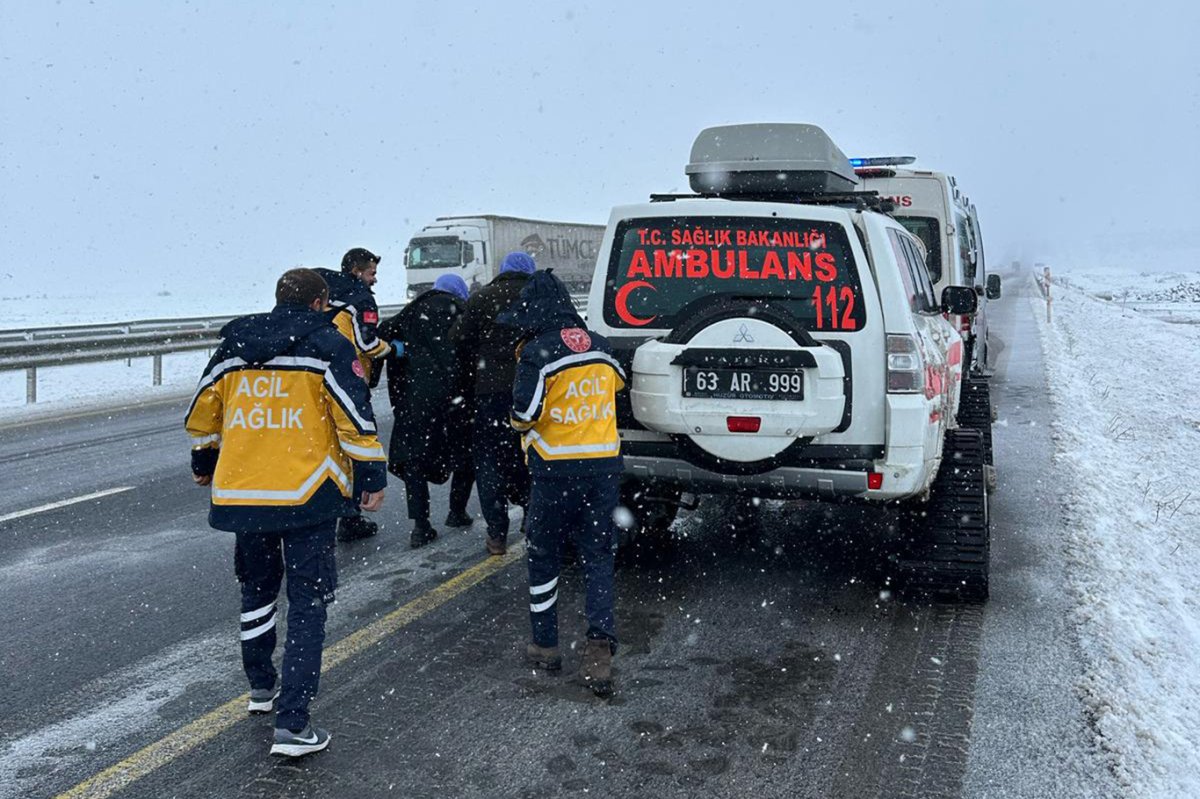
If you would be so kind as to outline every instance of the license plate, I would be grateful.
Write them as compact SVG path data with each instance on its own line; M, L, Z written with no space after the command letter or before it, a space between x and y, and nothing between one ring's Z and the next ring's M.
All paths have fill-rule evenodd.
M688 398L701 398L751 400L787 400L794 401L803 399L803 369L737 369L686 367L683 372L683 397Z

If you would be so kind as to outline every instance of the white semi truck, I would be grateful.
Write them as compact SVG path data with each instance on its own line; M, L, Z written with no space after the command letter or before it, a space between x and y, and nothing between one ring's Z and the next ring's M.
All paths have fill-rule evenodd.
M573 293L586 293L590 286L605 226L519 218L498 215L440 217L414 235L405 250L405 263L410 297L430 288L436 279L445 274L459 274L472 290L489 282L497 273L505 255L516 250L530 254L540 269L551 268Z

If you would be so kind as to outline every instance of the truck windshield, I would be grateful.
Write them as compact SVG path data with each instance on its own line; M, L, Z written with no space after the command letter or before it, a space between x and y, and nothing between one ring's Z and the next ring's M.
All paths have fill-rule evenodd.
M902 224L908 231L921 240L925 247L928 255L928 265L931 281L936 284L940 280L942 273L942 268L939 225L936 218L912 216L895 216L896 220Z
M455 267L462 266L462 250L459 239L451 237L415 239L410 242L408 254L408 268L417 269L425 269Z
M754 301L767 299L787 310L803 328L815 331L851 331L861 329L866 319L860 281L845 227L834 222L779 218L703 217L629 219L618 224L608 268L603 311L605 321L615 328L670 328L683 321L714 296Z

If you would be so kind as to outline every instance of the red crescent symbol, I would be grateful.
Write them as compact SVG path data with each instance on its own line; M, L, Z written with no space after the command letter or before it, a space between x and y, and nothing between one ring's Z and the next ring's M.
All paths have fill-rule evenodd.
M653 321L657 315L644 319L633 316L628 309L627 304L628 296L634 289L644 287L655 290L653 285L646 281L633 281L622 286L616 294L614 302L616 312L619 318L627 324L634 326L644 326Z

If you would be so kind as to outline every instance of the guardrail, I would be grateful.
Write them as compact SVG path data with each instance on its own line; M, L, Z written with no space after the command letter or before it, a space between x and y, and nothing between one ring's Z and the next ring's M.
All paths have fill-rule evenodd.
M153 359L152 385L162 385L162 356L171 353L214 349L218 343L220 328L239 315L151 320L86 325L0 330L0 371L26 370L26 405L37 401L38 368L148 357ZM403 304L380 307L380 314L387 317L400 310Z
M26 405L37 402L38 368L148 357L153 357L152 385L162 385L162 356L171 353L214 349L219 342L219 330L238 315L148 320L101 324L0 330L0 371L26 370ZM404 303L380 307L381 318L390 316L403 308ZM582 313L586 313L586 295L573 295L572 300Z

